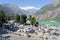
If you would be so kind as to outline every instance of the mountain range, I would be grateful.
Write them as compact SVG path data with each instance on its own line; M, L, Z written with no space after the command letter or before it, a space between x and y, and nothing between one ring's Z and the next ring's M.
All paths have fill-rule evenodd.
M2 9L7 11L6 14L13 14L13 15L17 14L22 15L20 14L32 15L36 13L37 9L33 7L30 6L28 7L23 8L13 4L0 4L0 11Z
M10 14L13 15L17 14L21 15L22 14L26 14L28 17L28 15L32 15L35 16L38 21L60 21L60 0L55 0L55 1L48 4L39 9L40 8L31 7L33 6L24 7L20 7L16 5L12 4L0 4L0 11L1 9L6 10L6 14Z
M60 0L55 0L55 1L50 3L47 5L46 5L38 10L34 16L36 17L38 21L60 21Z

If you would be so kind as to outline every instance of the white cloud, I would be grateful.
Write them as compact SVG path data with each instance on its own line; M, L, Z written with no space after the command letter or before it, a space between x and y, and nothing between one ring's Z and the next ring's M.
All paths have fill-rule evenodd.
M40 8L36 8L31 6L26 6L28 7L20 7L20 8L25 10L34 9L38 10Z

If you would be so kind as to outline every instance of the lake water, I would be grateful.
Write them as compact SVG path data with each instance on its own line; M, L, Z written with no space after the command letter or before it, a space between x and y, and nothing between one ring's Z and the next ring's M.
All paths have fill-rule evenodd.
M60 26L60 22L47 22L41 21L40 20L39 25L49 25L56 26Z

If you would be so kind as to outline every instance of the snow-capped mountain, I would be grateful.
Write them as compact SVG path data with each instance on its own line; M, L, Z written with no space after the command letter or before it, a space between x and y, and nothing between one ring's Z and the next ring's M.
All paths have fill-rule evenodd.
M20 8L25 10L29 10L33 9L38 10L40 8L36 8L32 6L29 6L25 7L20 7Z
M22 12L28 15L32 15L36 13L39 8L37 8L30 6L26 6L28 7L20 7L23 11Z
M16 5L12 4L0 4L0 9L3 9L7 11L12 14L18 14L22 15L20 14L32 15L36 13L38 9L39 8L37 8L30 6L24 7L20 7ZM1 6L2 6L2 7L1 8Z

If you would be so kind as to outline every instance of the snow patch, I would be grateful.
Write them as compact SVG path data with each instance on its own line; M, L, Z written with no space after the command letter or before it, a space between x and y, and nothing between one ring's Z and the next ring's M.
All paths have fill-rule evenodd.
M34 9L38 10L40 8L36 8L31 6L26 6L28 7L19 7L22 9L27 10Z

